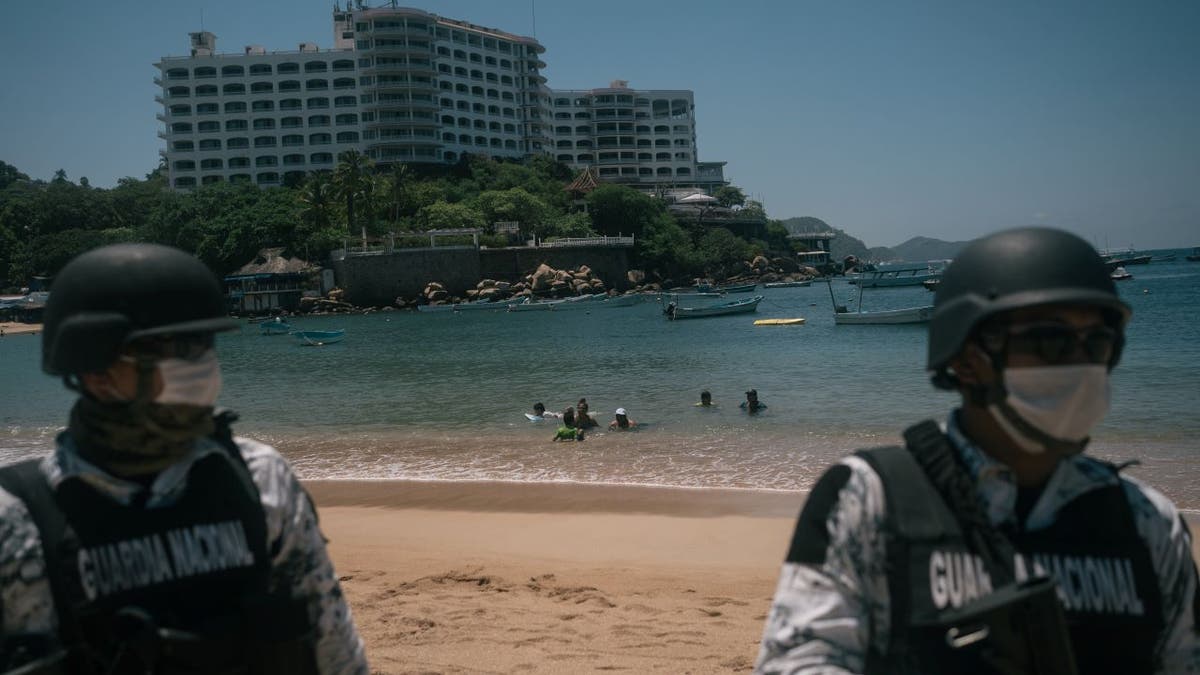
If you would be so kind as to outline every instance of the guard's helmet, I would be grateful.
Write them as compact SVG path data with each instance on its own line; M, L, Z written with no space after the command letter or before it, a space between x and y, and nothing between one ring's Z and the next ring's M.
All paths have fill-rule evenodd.
M1097 306L1110 311L1118 328L1122 327L1131 314L1131 308L1119 298L1107 266L1093 247L1076 235L1060 230L1041 227L1028 227L1002 231L974 241L961 251L944 272L937 289L929 333L927 368L935 373L934 383L947 388L952 384L943 375L951 359L959 352L974 329L988 317L1015 309L1048 304L1065 303Z
M210 270L196 258L178 249L152 244L118 244L89 251L74 258L60 272L54 282L45 308L43 338L43 370L52 375L78 374L103 370L116 360L123 345L135 339L157 335L189 333L211 333L235 328L238 324L228 317L220 284Z

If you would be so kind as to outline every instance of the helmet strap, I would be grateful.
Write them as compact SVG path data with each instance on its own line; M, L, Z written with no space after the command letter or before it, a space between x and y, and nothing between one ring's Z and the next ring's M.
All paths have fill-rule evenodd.
M157 366L155 360L146 356L138 356L136 363L138 373L137 388L137 392L134 400L138 403L145 404L151 403L154 397L154 377Z

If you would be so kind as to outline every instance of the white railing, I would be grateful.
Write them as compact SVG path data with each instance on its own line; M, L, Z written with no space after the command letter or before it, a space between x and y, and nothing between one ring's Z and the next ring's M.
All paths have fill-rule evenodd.
M576 247L587 246L627 246L631 247L635 244L633 235L627 236L619 236L608 236L573 238L564 238L551 241L542 241L538 243L538 247L545 248Z

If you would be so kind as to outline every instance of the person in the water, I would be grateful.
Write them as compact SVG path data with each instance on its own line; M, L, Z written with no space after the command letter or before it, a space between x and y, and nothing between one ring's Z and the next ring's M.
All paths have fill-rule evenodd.
M628 417L626 410L622 407L616 409L614 418L609 425L610 430L623 431L633 430L637 425L636 421Z

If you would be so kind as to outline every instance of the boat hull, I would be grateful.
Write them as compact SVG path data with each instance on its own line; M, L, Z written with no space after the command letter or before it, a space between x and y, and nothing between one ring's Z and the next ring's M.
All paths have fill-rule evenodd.
M329 331L296 331L292 333L302 345L311 346L320 346L340 342L344 337L345 333L344 329Z
M929 322L934 308L930 305L921 307L865 312L838 312L834 314L835 324L840 325L886 325L924 323Z
M801 287L806 287L811 286L811 281L790 281L788 282L772 282L763 284L764 288L778 288Z
M704 307L675 307L673 316L667 313L667 318L676 320L683 319L702 318L755 312L758 305L764 297L760 295L743 300Z

